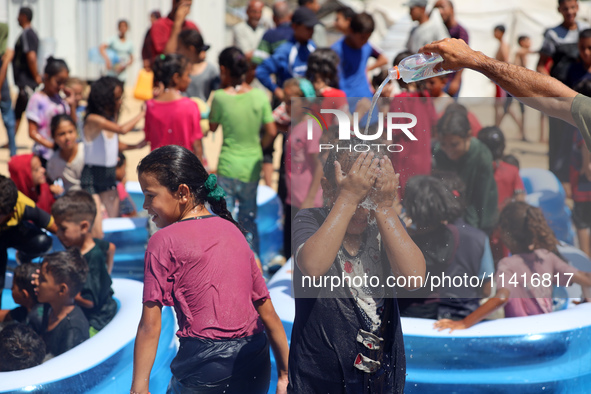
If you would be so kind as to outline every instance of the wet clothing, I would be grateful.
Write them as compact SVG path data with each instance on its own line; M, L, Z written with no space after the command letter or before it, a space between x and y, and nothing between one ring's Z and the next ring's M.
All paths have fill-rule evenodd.
M49 305L46 304L43 317L42 329L40 334L46 345L46 353L56 357L80 344L89 338L89 324L81 308L77 304L70 313L60 321L56 327L50 331L47 331L50 309Z
M22 323L27 325L32 328L37 332L40 332L42 327L43 312L44 308L43 304L38 304L29 312L26 307L22 306L13 309L9 312L9 316L10 320Z
M406 368L403 341L397 300L391 293L384 297L380 313L381 323L378 329L372 332L370 321L352 296L351 289L347 287L338 287L331 293L330 287L301 287L302 273L297 266L297 254L301 247L321 226L330 212L326 207L300 210L293 222L293 249L296 253L293 275L296 310L289 356L289 380L288 393L402 393L404 389ZM384 251L368 249L369 255L374 254L380 260L384 276L392 274ZM324 277L341 276L348 270L337 258Z
M85 283L81 291L81 297L94 303L94 307L89 309L83 307L83 311L91 327L99 331L108 323L110 322L117 312L117 303L113 298L112 281L107 269L106 263L107 259L107 253L109 246L109 242L102 240L94 239L96 244L90 251L83 255L88 264L89 272Z

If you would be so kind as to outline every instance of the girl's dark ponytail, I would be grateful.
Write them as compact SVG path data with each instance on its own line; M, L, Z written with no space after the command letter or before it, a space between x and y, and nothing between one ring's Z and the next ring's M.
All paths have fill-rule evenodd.
M222 218L227 220L233 223L244 235L248 232L238 224L240 223L235 221L230 212L228 211L226 202L223 198L219 200L211 199L207 200L211 208L214 213Z

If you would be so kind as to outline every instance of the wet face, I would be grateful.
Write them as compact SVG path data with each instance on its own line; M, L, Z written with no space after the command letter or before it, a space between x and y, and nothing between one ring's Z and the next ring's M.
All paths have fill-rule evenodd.
M59 298L60 293L63 289L61 284L56 283L55 279L52 274L47 268L47 263L43 263L39 275L39 284L37 290L37 298L40 303L50 303L54 301Z
M579 39L578 46L579 50L579 54L582 60L586 67L591 67L591 38L582 38L584 39Z
M345 18L345 17L342 13L338 13L337 12L336 17L334 24L335 29L336 29L342 33L347 33L349 29L350 25L350 19Z
M446 24L450 21L452 16L453 16L453 9L450 2L447 0L439 0L435 5L435 6L439 11L441 15L442 19Z
M440 135L438 138L440 143L440 147L450 160L455 161L459 160L463 156L468 152L470 145L470 136L466 137L461 137L457 135Z
M72 221L64 220L60 218L55 218L55 222L57 227L57 232L56 234L63 246L67 248L72 247L80 247L84 242L86 236L91 226L88 221L84 221L77 223Z
M35 156L31 159L31 168L33 184L36 186L46 183L46 171L44 167L43 169L41 162L39 158Z
M571 25L575 23L575 19L579 8L578 0L566 0L559 5L558 10L562 16L564 21L564 24Z
M314 31L314 27L307 27L304 25L292 24L292 27L294 32L294 36L295 40L301 43L305 43L311 39L313 35Z
M68 121L62 121L58 126L53 135L54 140L58 147L62 150L67 151L71 150L75 146L78 135L76 127L72 122Z
M139 181L144 197L144 201L143 208L147 210L152 220L158 228L162 228L174 223L181 219L182 215L179 198L179 192L171 193L168 188L160 184L156 178L151 174L142 172L139 176Z
M59 92L63 90L67 81L69 77L69 71L64 69L50 78L47 73L44 76L44 82L45 86L44 90L48 96L54 96L59 94Z
M368 41L372 33L368 32L369 33L353 33L348 36L349 38L348 44L353 48L356 49L361 49Z

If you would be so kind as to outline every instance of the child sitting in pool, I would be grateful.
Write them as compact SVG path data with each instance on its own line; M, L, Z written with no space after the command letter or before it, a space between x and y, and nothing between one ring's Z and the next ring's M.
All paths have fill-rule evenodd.
M558 242L539 208L533 207L524 202L514 202L507 205L502 211L499 221L502 239L513 255L500 261L495 275L497 294L461 321L443 319L434 323L434 327L439 330L450 329L450 332L457 329L466 329L481 321L498 308L504 306L506 317L520 317L552 312L552 290L554 285L565 286L575 283L582 285L584 296L589 300L591 296L591 273L579 271L556 255Z
M384 287L386 278L416 276L424 279L425 259L404 228L393 207L399 179L387 157L377 158L373 152L357 154L342 150L347 146L362 143L357 139L339 142L339 152L332 150L326 163L322 183L325 200L325 208L302 209L295 217L293 227L294 274L293 279L296 311L292 334L289 365L289 392L301 393L347 392L352 393L403 392L405 380L405 357L398 305L389 285ZM335 287L305 285L305 278L317 281L348 277L350 284ZM361 286L357 282L365 276L379 280ZM373 206L371 212L364 206ZM409 282L407 289L415 288Z
M20 306L10 310L0 310L0 322L20 322L30 326L36 331L40 331L43 309L43 305L38 302L32 281L39 268L39 264L29 263L25 263L15 267L12 286L12 295L14 302Z

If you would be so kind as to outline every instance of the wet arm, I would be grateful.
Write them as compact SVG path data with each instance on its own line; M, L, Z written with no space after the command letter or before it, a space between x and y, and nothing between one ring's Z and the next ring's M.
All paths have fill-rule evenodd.
M161 328L161 305L153 302L144 303L142 315L138 328L134 349L133 372L131 391L138 394L145 394L149 392L149 380L152 367L156 356Z
M255 302L255 307L265 327L277 365L278 379L277 392L280 392L280 387L283 391L287 388L288 370L288 358L289 350L286 336L284 328L273 306L271 299L267 299L261 302Z

